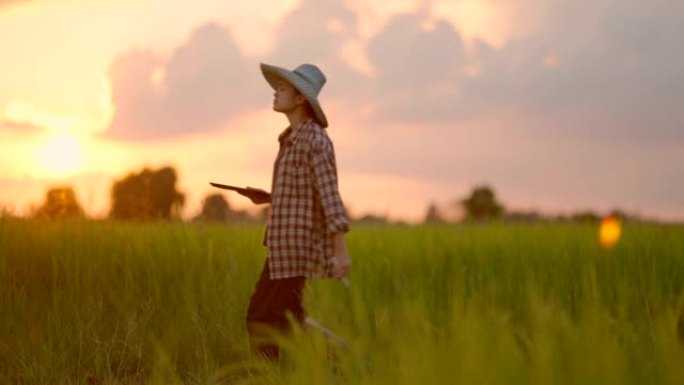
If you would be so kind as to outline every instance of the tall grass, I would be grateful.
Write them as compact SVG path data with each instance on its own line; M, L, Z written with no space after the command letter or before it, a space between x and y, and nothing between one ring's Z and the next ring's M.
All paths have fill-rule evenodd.
M265 258L261 226L231 226L172 223L54 222L0 220L0 383L39 384L209 384L234 383L299 384L373 384L530 383L605 384L684 383L684 350L677 336L677 322L684 303L684 228L676 226L630 225L623 229L623 238L614 249L600 249L595 226L572 224L497 224L405 227L399 226L356 226L347 238L354 265L349 290L336 281L309 281L305 301L309 314L344 338L348 346L343 348L311 329L282 340L285 359L280 366L266 364L249 355L243 319L248 300Z

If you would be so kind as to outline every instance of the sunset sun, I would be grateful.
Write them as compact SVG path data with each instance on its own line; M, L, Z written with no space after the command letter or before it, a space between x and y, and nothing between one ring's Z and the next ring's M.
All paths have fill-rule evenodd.
M83 153L83 149L76 136L63 134L55 136L49 139L39 151L39 163L48 175L58 177L70 175L78 171L81 167L84 160Z

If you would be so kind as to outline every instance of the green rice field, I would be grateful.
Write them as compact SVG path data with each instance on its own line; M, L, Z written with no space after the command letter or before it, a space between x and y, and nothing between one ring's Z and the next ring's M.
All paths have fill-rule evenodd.
M266 254L261 242L264 226L175 223L123 223L104 221L51 222L32 220L0 219L0 384L420 384L684 384L684 331L677 327L684 307L684 226L627 223L619 243L609 250L599 247L597 225L569 223L510 224L506 223L408 226L392 225L355 225L346 238L354 262L349 289L336 280L309 281L304 302L310 315L347 341L346 348L310 328L280 340L284 357L279 366L250 355L243 315Z

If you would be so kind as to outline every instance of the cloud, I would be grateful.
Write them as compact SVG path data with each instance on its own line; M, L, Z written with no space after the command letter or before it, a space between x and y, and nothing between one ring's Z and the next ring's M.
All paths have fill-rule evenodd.
M258 60L292 69L300 64L308 62L317 64L328 74L336 74L324 90L323 99L328 95L348 95L363 78L342 59L343 45L355 36L356 16L342 0L311 1L307 0L285 18L280 26L273 51L260 60L245 57L227 29L217 24L209 24L198 28L184 45L173 52L168 60L152 52L139 50L126 52L118 57L111 66L112 96L115 112L106 136L123 140L155 140L220 130L229 121L242 114L268 105L271 91L259 71Z
M477 40L472 53L465 53L457 27L438 18L431 18L421 10L411 14L395 16L367 45L368 54L379 76L363 80L364 98L359 102L373 105L371 118L374 122L455 123L487 117L500 111L516 111L534 122L545 121L548 125L530 124L526 130L540 130L541 134L559 135L590 140L598 135L604 138L631 143L665 143L684 140L684 115L678 112L684 93L684 51L680 50L677 31L684 27L684 16L673 10L670 2L659 0L651 4L633 0L604 0L598 3L554 1L541 6L537 0L529 0L520 5L532 12L546 12L545 22L527 35L513 39L499 49Z
M344 0L304 0L298 7L284 18L278 30L274 45L273 51L264 58L265 62L292 69L303 63L313 63L320 67L328 77L328 81L321 95L323 104L331 98L346 98L351 95L356 95L365 78L355 70L351 66L344 57L345 45L358 39L357 33L358 25L358 16L347 4Z
M665 212L664 207L681 207L684 183L672 174L684 166L684 115L679 112L684 95L684 52L679 47L678 32L684 25L684 17L663 0L647 4L634 0L603 0L598 3L553 1L541 5L537 0L527 0L520 5L531 12L545 12L541 25L497 48L477 40L471 52L463 50L458 27L420 12L394 17L366 46L377 76L364 78L354 99L359 104L346 110L348 120L355 116L365 132L356 132L357 141L342 144L344 166L356 172L399 175L448 183L492 183L503 191L517 191L517 202L531 204L553 196L558 207L580 203L595 207L607 206L619 202L629 208L651 208ZM373 113L361 114L365 107Z
M0 120L0 130L4 130L14 132L24 132L22 133L31 132L36 132L42 130L42 128L33 124L26 122L16 122L9 120Z
M305 0L294 11L285 17L278 31L273 52L268 56L273 60L286 62L293 61L315 62L328 61L332 58L338 57L340 48L346 39L354 36L356 28L357 16L342 0Z
M24 3L30 2L27 0L0 0L0 10L1 10L6 7L12 6L13 4Z
M112 81L112 96L115 112L112 123L106 135L117 139L134 140L150 140L218 130L233 117L256 107L263 98L258 82L260 75L257 67L245 59L227 30L215 24L208 24L196 30L185 45L176 50L167 61L150 52L132 51L119 56L112 65L110 74Z
M684 95L684 53L679 48L675 30L683 25L684 18L662 1L647 4L633 0L623 1L604 1L600 4L554 2L544 26L536 33L513 42L500 51L492 51L482 46L476 58L481 69L481 75L467 82L465 92L479 100L481 105L491 102L506 104L527 114L540 114L574 116L593 116L596 123L573 131L573 135L590 135L597 130L626 135L641 142L644 132L649 131L649 137L661 141L683 138L680 128L684 120L676 111L676 104ZM545 65L545 56L553 58L553 66ZM596 10L587 15L586 9Z
M433 122L452 118L460 113L458 89L461 80L460 71L465 62L462 41L458 33L450 24L443 20L429 20L424 14L418 13L398 16L392 19L384 29L368 43L369 57L378 75L372 80L367 102L377 104L376 119L384 121L409 122Z
M467 52L457 26L422 7L413 13L395 16L367 41L359 41L359 14L341 0L305 1L284 18L277 33L273 51L259 60L243 56L227 29L211 23L199 29L166 61L149 52L128 52L112 65L113 96L116 111L109 136L130 139L152 139L220 129L231 117L264 106L264 84L258 71L257 60L291 68L306 61L319 64L329 78L321 96L324 107L328 101L341 103L361 121L370 124L408 123L430 125L460 124L511 111L528 120L520 129L543 136L563 136L575 140L599 140L655 144L684 140L684 115L677 112L684 95L684 59L677 37L684 20L665 0L644 3L637 0L601 0L597 3L584 0L578 2L525 0L520 5L538 25L525 34L519 34L498 49L478 40ZM375 70L374 76L355 71L342 53L351 41L361 47Z

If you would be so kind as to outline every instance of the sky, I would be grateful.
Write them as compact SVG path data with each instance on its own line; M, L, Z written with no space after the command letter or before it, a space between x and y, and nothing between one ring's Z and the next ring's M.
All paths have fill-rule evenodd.
M284 116L271 110L273 93L259 71L261 61L291 69L305 62L320 66L328 80L319 97L331 126L327 130L335 145L341 195L352 216L371 214L407 221L421 221L431 202L447 209L477 186L489 185L509 210L535 210L550 215L592 210L602 213L618 208L633 214L669 221L684 221L684 44L684 15L671 0L392 0L255 0L251 1L107 0L0 0L0 206L23 215L42 202L49 187L72 186L85 210L93 216L107 216L111 185L131 172L171 165L179 172L178 188L186 195L185 217L199 213L203 197L214 192L208 181L268 188L278 147L277 136L288 124ZM225 194L233 208L250 209L246 198Z

